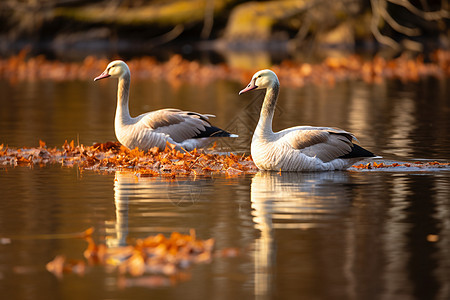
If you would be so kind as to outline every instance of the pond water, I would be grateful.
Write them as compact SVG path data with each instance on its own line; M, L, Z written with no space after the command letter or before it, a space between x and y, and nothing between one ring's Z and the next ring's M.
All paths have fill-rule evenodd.
M420 171L354 171L314 173L261 173L237 177L183 178L173 180L137 177L127 172L99 173L52 165L41 167L0 167L0 293L4 299L140 299L157 298L220 299L450 299L450 173L449 169ZM390 81L371 85L357 81L342 82L332 86L282 87L274 126L276 130L299 124L337 126L355 133L362 145L384 158L399 161L433 160L448 161L450 156L450 79L438 80L429 78L413 84ZM115 81L100 82L0 82L0 142L11 147L36 147L42 139L49 147L61 146L66 139L87 145L114 140ZM149 281L120 277L117 272L100 266L90 268L84 276L68 274L59 279L45 269L45 265L60 253L69 258L80 259L87 244L83 239L63 238L57 235L84 231L89 227L95 227L94 237L112 247L124 244L127 240L159 233L167 235L174 231L188 233L192 227L200 239L215 238L216 249L237 248L241 250L237 257L215 257L211 263L195 265L188 269L186 278L159 285ZM237 92L247 83L220 81L206 85L172 85L166 82L132 82L130 110L132 114L164 107L172 107L216 114L215 124L239 134L239 139L220 143L220 149L247 152L252 131L258 118L261 96L238 96Z

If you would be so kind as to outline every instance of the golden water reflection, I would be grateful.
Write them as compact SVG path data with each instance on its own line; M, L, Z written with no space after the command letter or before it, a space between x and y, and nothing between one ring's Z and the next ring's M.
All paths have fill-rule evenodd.
M449 295L450 285L447 280L449 261L445 244L450 240L450 224L448 220L450 187L448 182L437 180L432 176L424 178L427 174L412 176L397 174L387 177L374 173L361 174L349 172L331 172L327 173L259 173L252 179L251 190L252 217L255 228L260 231L260 236L255 240L254 263L254 292L258 299L272 299L275 295L304 294L319 296L325 298L370 299L374 290L384 299L394 299L400 295L425 295L435 288L437 299L443 299ZM426 192L415 185L418 180L430 182ZM342 288L326 291L320 287L338 285ZM437 243L428 240L430 235L438 239ZM285 267L291 268L288 273L280 272ZM372 186L381 186L386 188L372 190ZM283 290L281 286L289 286L291 290Z
M383 298L392 299L400 295L430 294L430 288L437 297L444 299L450 291L450 286L446 280L450 263L446 246L450 238L448 197L450 186L445 174L416 174L364 172L281 173L261 172L252 177L250 186L236 184L235 179L177 180L149 177L138 177L130 172L115 172L114 188L115 220L107 226L109 246L125 245L129 237L158 233L183 232L191 228L201 228L220 245L230 243L244 249L250 249L249 263L242 263L245 269L236 269L238 260L214 260L212 271L230 276L243 286L251 288L256 299L270 299L276 296L306 295L322 298L369 299L374 291ZM439 242L426 241L429 234L437 236ZM246 208L247 196L250 187L250 208ZM206 281L206 273L199 277ZM420 181L424 190L416 185Z
M341 213L345 213L351 204L345 196L347 188L342 184L348 181L348 174L343 172L298 173L292 172L281 173L261 172L254 176L251 185L251 191L252 215L255 228L259 229L261 233L260 237L255 241L255 253L254 257L255 295L263 299L274 293L271 289L273 280L272 275L276 262L276 248L274 239L275 229L282 229L305 230L323 226L337 219Z
M109 236L108 243L109 247L122 246L127 245L127 238L130 231L129 226L130 220L133 225L132 232L141 232L170 233L174 231L185 232L190 228L180 226L175 220L186 218L184 211L176 208L185 208L193 205L200 201L203 196L205 181L200 180L196 181L188 180L169 180L159 177L138 177L132 172L118 171L115 174L114 185L114 194L115 214L116 218L107 228L107 232Z
M210 264L196 266L189 281L167 288L163 293L171 293L173 298L211 299L218 295L225 299L290 299L294 298L319 299L448 299L450 294L449 272L450 268L449 242L450 238L450 174L448 170L406 172L355 171L316 173L260 173L254 176L233 177L168 179L157 177L137 177L131 172L118 172L113 176L86 171L79 175L76 169L54 166L31 169L19 167L1 171L0 181L3 191L0 213L2 236L10 238L9 242L0 245L0 287L7 299L15 299L18 291L38 291L36 299L52 299L59 296L70 297L76 288L82 286L78 293L85 298L110 298L111 293L121 294L119 298L141 298L160 295L162 289L142 288L118 289L116 273L93 271L80 278L71 273L58 281L42 267L56 255L63 254L70 258L81 256L86 247L86 242L78 239L39 239L40 235L76 233L93 225L102 237L104 228L107 232L109 247L125 244L126 240L161 233L167 235L174 231L185 233L193 227L201 238L214 238L219 251L228 247L240 249L242 255L235 257L215 257Z

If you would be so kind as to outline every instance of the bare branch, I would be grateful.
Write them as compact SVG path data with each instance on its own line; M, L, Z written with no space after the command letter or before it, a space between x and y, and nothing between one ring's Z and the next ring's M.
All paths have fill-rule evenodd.
M155 46L167 43L173 40L179 36L184 30L184 26L181 24L177 24L172 30L160 36L154 38L149 41L153 46Z
M377 41L382 44L387 45L394 49L395 50L400 50L400 45L394 40L389 37L382 34L379 30L378 26L381 19L380 9L379 5L376 0L372 0L370 1L372 8L371 30L371 31Z
M307 16L304 17L303 22L298 31L295 37L295 38L298 42L302 42L306 37L311 26L312 22L311 23L311 18Z
M386 3L385 1L381 1L385 5L380 5L378 6L380 15L381 15L388 24L395 30L403 34L410 36L418 36L422 33L419 29L415 28L411 28L400 24L395 20L392 17L387 11L386 8Z
M450 12L447 10L443 9L436 11L429 12L421 10L416 7L406 0L386 0L392 3L401 6L408 10L412 13L426 20L431 21L441 20L441 19L450 17Z
M205 5L204 20L203 29L202 27L201 36L204 39L210 38L209 37L211 33L214 21L214 12L215 0L207 0Z
M430 11L429 4L428 6L427 0L420 0L420 2L424 11Z
M417 42L407 39L406 39L402 41L402 46L403 44L404 48L414 51L419 52L423 51L423 45L421 43Z

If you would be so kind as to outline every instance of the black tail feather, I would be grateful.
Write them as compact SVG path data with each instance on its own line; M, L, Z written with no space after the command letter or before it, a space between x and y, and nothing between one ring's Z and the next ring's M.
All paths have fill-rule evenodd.
M349 158L368 157L375 157L376 155L369 151L356 144L353 144L352 150L351 152L339 157L340 158Z
M231 135L230 133L224 130L214 126L208 126L210 127L205 127L205 129L206 130L202 131L192 138L197 138L216 137L230 137Z

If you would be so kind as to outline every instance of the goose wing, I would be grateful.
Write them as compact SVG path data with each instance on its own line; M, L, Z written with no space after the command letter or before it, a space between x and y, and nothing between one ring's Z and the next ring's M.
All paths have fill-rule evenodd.
M352 141L357 139L350 133L343 130L332 128L321 128L308 127L304 128L300 128L287 133L285 137L288 143L295 149L299 150L304 154L311 157L316 157L320 159L324 162L328 162L335 159L350 153L354 145Z
M208 120L209 117L213 117L215 115L195 113L197 112L184 111L177 109L172 109L163 109L145 114L140 121L154 132L167 134L176 142L181 142L188 139L197 137L211 126L210 122Z

